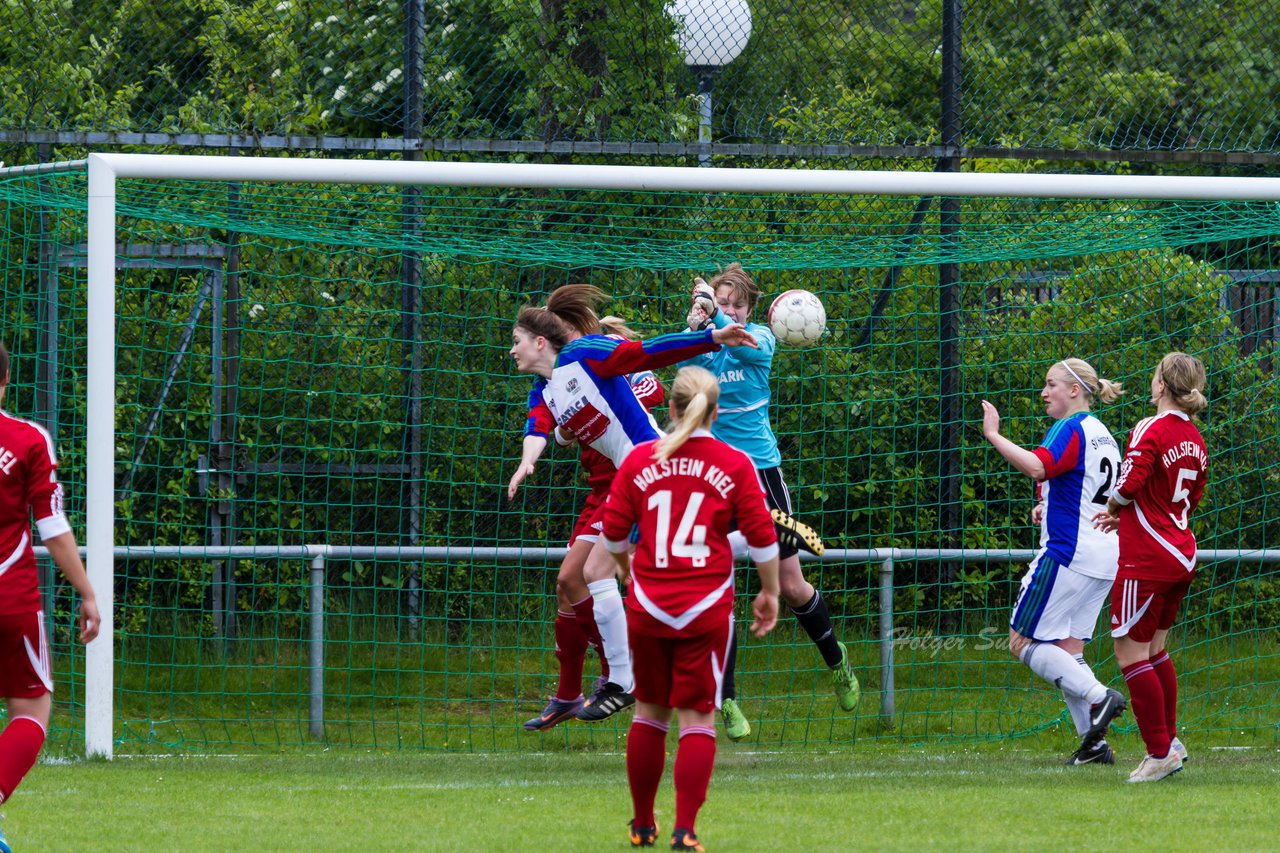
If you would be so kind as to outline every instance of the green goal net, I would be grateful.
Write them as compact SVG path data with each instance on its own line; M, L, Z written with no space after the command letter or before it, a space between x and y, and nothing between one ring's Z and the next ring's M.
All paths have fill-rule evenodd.
M645 335L682 329L690 278L741 261L770 298L793 287L817 293L830 319L819 347L780 350L773 364L772 413L798 515L822 531L832 555L805 568L826 599L864 687L855 713L839 711L818 653L790 616L765 640L740 638L738 693L760 747L1008 738L1049 731L1075 737L1062 701L1007 654L1008 610L1038 532L1029 522L1033 489L981 439L979 400L997 404L1008 436L1029 447L1049 425L1038 397L1046 369L1060 358L1083 357L1129 393L1095 412L1119 439L1151 409L1146 386L1160 355L1175 348L1196 354L1208 365L1210 406L1201 424L1211 453L1209 486L1193 527L1208 551L1170 645L1182 679L1182 728L1228 744L1276 743L1280 679L1280 578L1272 558L1280 525L1279 211L1273 202L1201 202L450 188L122 179L117 187L114 741L120 751L210 751L329 744L384 748L500 750L621 746L627 721L563 725L541 736L519 731L554 688L554 570L585 492L574 453L551 453L512 502L504 487L518 459L530 383L506 357L516 310L568 282L592 282L614 297L609 309ZM4 407L55 432L73 526L85 541L87 187L83 170L0 179L3 220L0 308L14 369ZM83 727L84 675L69 590L46 570L58 685L55 739L75 749ZM1086 654L1103 681L1120 684L1104 624ZM744 570L737 586L743 613L755 578Z

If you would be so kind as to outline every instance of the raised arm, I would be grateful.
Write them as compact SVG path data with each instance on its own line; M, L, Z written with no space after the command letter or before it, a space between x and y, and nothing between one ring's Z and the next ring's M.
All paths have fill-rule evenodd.
M1046 473L1044 463L1036 453L1021 447L999 433L1000 414L994 405L984 399L981 403L983 414L983 422L982 431L984 436L1003 457L1016 469L1025 475L1038 481L1045 479Z

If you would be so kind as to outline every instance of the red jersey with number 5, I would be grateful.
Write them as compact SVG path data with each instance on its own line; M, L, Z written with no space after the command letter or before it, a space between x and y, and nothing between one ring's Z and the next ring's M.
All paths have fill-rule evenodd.
M1127 578L1173 580L1185 579L1195 568L1196 543L1189 519L1203 495L1208 461L1204 441L1190 417L1179 410L1169 410L1139 422L1132 430L1113 495L1126 509L1121 512L1119 530L1119 574Z
M637 445L624 461L614 481L604 515L604 543L611 551L624 549L633 523L639 523L640 539L631 564L632 589L627 601L632 626L646 634L669 637L696 635L730 617L733 601L733 558L727 535L736 527L745 535L752 559L758 562L777 555L777 535L754 464L745 454L712 437L709 431L698 430L666 461L655 459L655 441Z

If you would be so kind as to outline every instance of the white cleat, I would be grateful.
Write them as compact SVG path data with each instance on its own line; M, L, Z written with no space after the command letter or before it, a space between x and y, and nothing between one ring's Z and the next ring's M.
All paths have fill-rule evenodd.
M1183 762L1188 761L1188 752L1184 744L1175 736L1171 741L1171 749L1177 753Z
M1128 777L1127 782L1132 783L1151 782L1166 778L1182 769L1182 760L1177 751L1171 748L1168 755L1162 758L1146 755L1138 766Z

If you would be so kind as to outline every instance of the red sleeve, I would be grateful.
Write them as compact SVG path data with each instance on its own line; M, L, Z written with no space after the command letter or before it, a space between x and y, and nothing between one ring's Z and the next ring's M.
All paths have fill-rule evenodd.
M1035 448L1031 451L1043 464L1045 472L1045 479L1051 479L1075 468L1079 461L1081 450L1081 442L1078 435L1073 435L1060 456L1056 458L1048 448L1041 446Z
M1141 491L1153 468L1158 452L1150 438L1152 430L1147 429L1135 447L1131 433L1129 445L1122 462L1119 475L1112 494L1123 503L1131 503Z
M556 424L554 419L539 390L535 389L531 394L529 402L530 407L524 432L524 436L536 435L544 437L549 437Z
M608 353L598 358L586 357L594 371L602 377L619 376L643 370L652 370L688 360L700 354L720 349L712 340L712 329L699 332L689 332L669 334L646 340L620 342Z
M31 509L32 515L37 521L63 513L63 495L61 487L56 478L56 465L51 446L45 441L32 442L25 461L27 501Z
M661 405L665 400L665 391L663 386L656 376L650 372L646 372L637 382L633 383L633 388L639 401L647 410L651 410Z
M764 548L777 543L776 529L771 515L754 466L745 455L738 451L733 451L740 459L734 476L737 487L734 491L734 512L739 528L751 548Z

